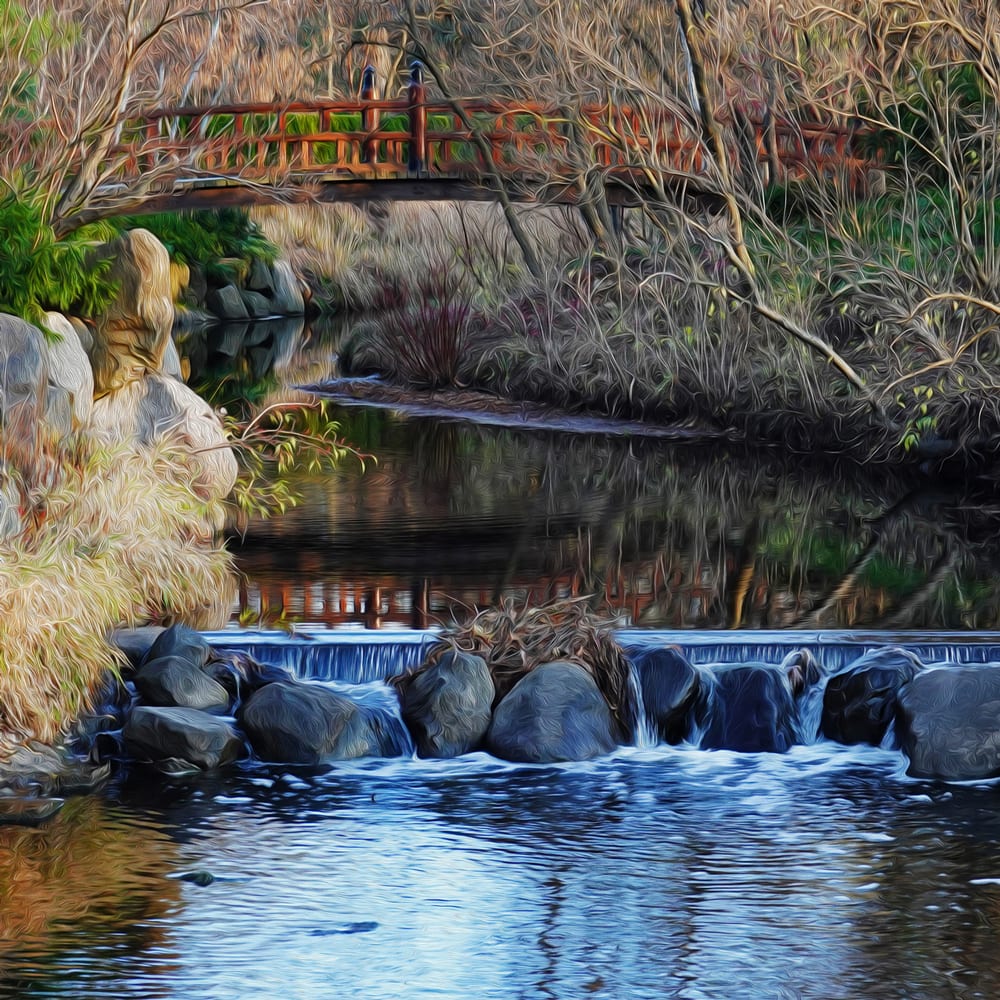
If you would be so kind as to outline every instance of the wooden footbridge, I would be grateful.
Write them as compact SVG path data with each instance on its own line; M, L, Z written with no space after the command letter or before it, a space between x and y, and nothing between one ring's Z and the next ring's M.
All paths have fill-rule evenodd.
M360 100L221 106L155 111L128 125L115 152L119 166L107 193L122 192L122 213L170 211L274 201L495 200L500 185L511 200L576 204L597 178L613 205L636 204L645 190L657 186L696 193L712 193L711 163L695 122L669 110L607 105L586 107L572 115L556 107L526 102L491 100L429 101L419 65L414 64L405 98L392 100L377 99L374 69L365 72ZM743 145L773 176L794 177L815 169L847 175L855 182L872 164L857 153L857 132L826 125L748 119L742 126ZM129 204L128 193L142 189L143 195Z

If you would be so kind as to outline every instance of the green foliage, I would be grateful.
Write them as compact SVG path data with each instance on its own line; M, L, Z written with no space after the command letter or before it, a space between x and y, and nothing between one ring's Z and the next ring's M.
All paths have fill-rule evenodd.
M43 321L43 313L49 309L93 315L106 306L114 294L114 285L106 278L110 262L97 262L91 253L95 239L107 238L111 233L104 227L91 227L58 239L37 201L7 191L0 199L0 230L5 236L0 242L0 311L11 313L37 324Z
M300 498L291 487L291 472L302 471L316 475L334 469L349 454L363 464L370 457L355 450L340 437L340 425L331 418L328 400L271 404L246 423L230 418L226 428L230 442L241 459L241 474L232 495L232 500L242 517L267 517L284 513L299 502Z
M114 224L122 230L142 227L153 233L166 247L172 259L179 260L189 265L209 266L222 259L231 258L246 260L257 258L273 264L279 250L260 231L244 209L224 208L211 211L168 213L122 218Z

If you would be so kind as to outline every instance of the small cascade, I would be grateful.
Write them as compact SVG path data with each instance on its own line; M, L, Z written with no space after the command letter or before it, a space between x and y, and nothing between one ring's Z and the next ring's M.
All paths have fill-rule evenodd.
M213 646L242 651L260 662L285 668L301 679L332 681L353 685L363 685L381 681L418 665L436 638L435 634L401 630L393 632L335 633L327 632L302 636L281 633L225 632L207 633L206 637Z
M340 682L329 682L330 687L350 698L364 709L378 734L383 753L386 757L413 757L417 752L408 728L401 717L399 699L394 689L381 681L366 683Z

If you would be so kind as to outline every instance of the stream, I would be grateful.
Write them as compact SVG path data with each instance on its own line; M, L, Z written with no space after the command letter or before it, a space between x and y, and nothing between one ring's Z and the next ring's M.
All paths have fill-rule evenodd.
M285 997L408 1000L477 998L751 1000L944 1000L1000 996L995 927L1000 917L1000 813L995 782L950 784L908 778L903 755L891 748L848 748L815 738L784 753L737 753L643 743L584 764L514 765L477 752L448 762L403 757L306 767L245 761L221 772L169 778L137 765L123 771L99 794L75 798L41 828L0 827L0 997L214 1000ZM529 430L352 405L338 411L344 437L378 462L345 461L333 475L296 479L304 503L281 518L250 524L229 540L243 577L231 627L208 638L290 668L302 678L385 700L384 676L418 660L435 627L475 606L594 594L609 606L624 646L679 643L697 663L781 661L789 650L808 648L829 671L887 643L905 644L925 662L1000 662L999 508L989 483L952 483L740 448L565 427ZM257 380L276 372L270 392L330 376L332 345L323 335L257 330L240 338L224 330L198 349Z

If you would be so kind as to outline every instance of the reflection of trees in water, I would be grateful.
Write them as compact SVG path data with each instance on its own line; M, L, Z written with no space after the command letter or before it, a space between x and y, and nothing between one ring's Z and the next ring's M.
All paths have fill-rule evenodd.
M56 818L39 830L0 826L0 952L10 957L0 961L0 994L23 974L18 963L22 959L35 968L43 955L79 948L79 934L101 935L105 949L120 949L123 962L138 954L158 953L164 965L171 960L162 918L178 905L181 893L178 883L161 876L175 864L176 850L168 838L122 817L95 795L70 800Z
M266 581L278 568L268 562L268 544L279 544L286 554L299 547L313 549L311 572L390 588L419 576L444 606L446 592L468 603L512 595L534 600L569 593L598 593L640 624L676 627L991 627L999 620L993 511L958 491L946 493L882 472L876 480L854 467L793 462L708 448L579 435L515 432L426 419L404 419L353 409L343 411L344 434L380 459L362 475L348 468L333 481L307 483L313 506L266 528L253 529L241 560L253 577ZM316 526L309 520L316 509L325 510L323 542L330 560L316 568Z

